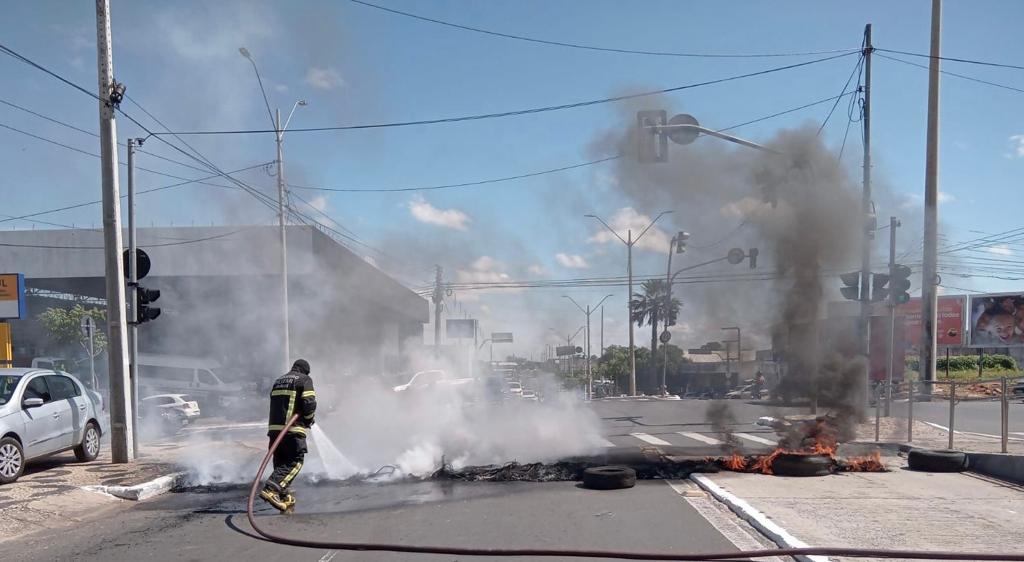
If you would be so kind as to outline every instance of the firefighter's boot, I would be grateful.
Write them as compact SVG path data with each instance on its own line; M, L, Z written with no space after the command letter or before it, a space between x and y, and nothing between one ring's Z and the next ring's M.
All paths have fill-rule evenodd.
M281 512L286 513L294 504L294 498L291 504L287 503L286 498L282 498L272 487L267 486L260 492L259 496Z
M294 507L296 503L296 499L291 493L286 491L283 496L283 502L281 502L285 505L285 509L281 513L288 514L292 514L294 511Z

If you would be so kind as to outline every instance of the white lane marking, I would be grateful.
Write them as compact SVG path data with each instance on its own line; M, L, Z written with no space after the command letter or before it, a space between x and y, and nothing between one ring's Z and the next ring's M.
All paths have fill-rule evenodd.
M757 436L746 433L734 433L735 436L749 441L754 442L761 444L774 446L777 445L777 442Z
M183 429L187 431L192 431L196 432L200 431L223 430L241 429L261 427L266 427L266 422L252 422L250 423L229 424L198 426L187 426Z
M795 537L764 514L739 497L725 490L703 475L691 473L690 478L719 501L725 504L735 513L782 548L808 548L807 544ZM817 562L829 562L829 558L825 556L802 556L801 559Z
M708 444L713 445L720 445L724 443L720 440L703 435L698 433L690 432L676 432L685 437Z
M331 550L326 553L320 558L318 562L329 562L335 558L339 551Z
M614 443L607 439L603 438L599 438L599 443L604 447L613 447L617 446Z
M662 439L653 436L646 433L630 433L630 435L634 437L650 444L655 445L669 446L672 444Z
M982 433L954 430L954 434L982 437L999 440L1002 436L996 435ZM925 421L925 424L948 433L949 431L948 427L934 423ZM1024 441L1024 438L1007 437L1007 439L1011 441ZM1019 433L1009 432L1015 434L1021 434Z
M707 496L698 486L694 486L692 481L664 480L677 493L723 536L742 551L763 550L766 546L731 516L726 508ZM778 557L769 557L771 558L759 559L767 562L782 562Z

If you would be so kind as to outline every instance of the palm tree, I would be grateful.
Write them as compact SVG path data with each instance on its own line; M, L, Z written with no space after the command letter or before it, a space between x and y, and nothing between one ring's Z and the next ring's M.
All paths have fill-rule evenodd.
M670 324L675 324L681 304L679 300L673 297L668 303L668 286L665 280L658 279L646 280L642 285L642 293L633 293L630 304L631 312L631 321L640 326L647 325L651 326L651 358L649 367L653 367L655 354L658 342L658 326L667 315Z

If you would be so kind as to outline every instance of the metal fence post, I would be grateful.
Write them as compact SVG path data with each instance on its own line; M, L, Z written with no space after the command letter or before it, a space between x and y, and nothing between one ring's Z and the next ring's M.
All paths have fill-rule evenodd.
M881 395L880 391L881 385L876 385L874 394L875 402L875 442L879 442L880 438L880 407Z
M1008 442L1009 424L1008 420L1009 408L1008 385L1008 379L1004 376L1001 380L1001 396L1000 400L1001 404L1001 453L1008 453Z
M949 400L949 424L948 431L949 435L948 440L948 449L953 449L954 443L955 404L956 400L956 386L957 384L955 380L948 381L950 385Z
M907 380L908 388L908 436L907 443L913 443L913 425L914 421L913 412L913 407L915 396L915 382Z

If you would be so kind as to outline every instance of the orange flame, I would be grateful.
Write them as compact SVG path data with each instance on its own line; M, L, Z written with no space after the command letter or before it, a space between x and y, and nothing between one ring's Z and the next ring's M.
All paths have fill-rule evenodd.
M883 472L886 470L881 458L880 452L877 450L868 455L850 458L845 461L843 469L852 472Z

